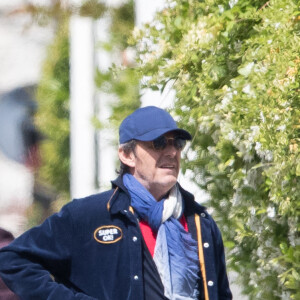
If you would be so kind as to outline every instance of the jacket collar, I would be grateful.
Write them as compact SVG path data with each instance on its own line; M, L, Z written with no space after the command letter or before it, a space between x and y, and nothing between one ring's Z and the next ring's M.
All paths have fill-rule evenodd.
M184 203L185 207L184 208L184 212L185 216L187 216L197 213L201 213L205 211L206 211L206 207L203 206L196 202L193 194L189 193L189 192L182 188L180 184L177 185L179 185L179 189L182 195L183 200L184 198Z
M119 188L123 191L129 196L129 193L126 188L123 182L123 178L120 174L120 176L118 176L115 180L111 181L112 185L113 190L114 189L118 187Z
M110 183L112 183L112 187L114 191L107 204L108 209L112 214L116 214L122 211L129 210L130 204L130 196L126 188L123 183L123 179L122 176L118 176L115 180Z

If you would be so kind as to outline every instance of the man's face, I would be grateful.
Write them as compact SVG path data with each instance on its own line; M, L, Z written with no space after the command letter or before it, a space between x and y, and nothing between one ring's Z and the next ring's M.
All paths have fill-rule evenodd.
M132 174L158 201L173 187L176 182L180 168L180 157L181 151L175 148L174 145L168 144L164 150L155 150L152 146L152 142L144 142L138 141L133 158L133 163ZM170 138L174 138L174 133L169 133L164 136Z

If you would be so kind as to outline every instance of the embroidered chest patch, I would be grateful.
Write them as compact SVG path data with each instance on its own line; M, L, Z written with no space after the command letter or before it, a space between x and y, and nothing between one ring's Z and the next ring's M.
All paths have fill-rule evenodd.
M113 225L103 225L105 226L98 227L94 232L94 237L96 241L100 243L107 244L114 243L122 239L123 234L121 228L118 227Z

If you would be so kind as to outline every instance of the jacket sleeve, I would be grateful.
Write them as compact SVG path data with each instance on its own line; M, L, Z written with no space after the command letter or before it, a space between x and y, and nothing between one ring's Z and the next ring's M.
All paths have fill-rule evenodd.
M58 213L48 218L43 224L28 231L15 240L9 245L0 250L0 276L11 290L12 290L24 300L36 299L63 300L75 299L90 300L95 299L84 294L69 285L68 280L70 273L72 249L72 222L67 205ZM53 278L59 281L57 283Z
M221 300L230 300L232 299L232 295L229 284L226 268L225 255L224 246L222 238L221 233L215 222L212 219L213 225L213 231L215 236L216 244L216 253L215 259L217 268L218 284L218 299Z

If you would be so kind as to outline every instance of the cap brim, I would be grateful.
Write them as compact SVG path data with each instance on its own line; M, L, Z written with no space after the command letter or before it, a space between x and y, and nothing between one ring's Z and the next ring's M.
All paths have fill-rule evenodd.
M163 129L159 128L161 129L156 129L152 131L146 133L141 136L139 136L135 138L136 140L145 141L151 141L169 132L176 132L182 138L186 140L191 140L192 138L191 134L187 131L183 129L177 128L172 129L168 128L167 129Z

